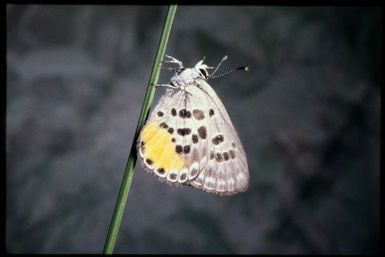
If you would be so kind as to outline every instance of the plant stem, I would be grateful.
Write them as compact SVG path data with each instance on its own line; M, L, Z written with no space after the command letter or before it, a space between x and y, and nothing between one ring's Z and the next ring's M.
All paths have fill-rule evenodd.
M104 247L103 252L105 254L112 254L113 252L124 211L134 172L137 156L136 149L136 144L138 136L147 116L155 94L155 86L158 81L160 70L160 64L165 52L177 6L175 5L170 5L165 22L152 70L145 95L136 130L135 134L126 166L118 197L116 203Z

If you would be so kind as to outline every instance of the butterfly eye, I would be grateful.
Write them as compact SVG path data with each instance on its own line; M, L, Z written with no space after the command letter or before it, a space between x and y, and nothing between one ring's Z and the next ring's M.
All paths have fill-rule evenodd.
M185 69L186 68L179 68L181 69L177 69L176 72L178 74L182 73Z
M201 73L204 77L207 77L207 74L205 70L203 69L199 69Z

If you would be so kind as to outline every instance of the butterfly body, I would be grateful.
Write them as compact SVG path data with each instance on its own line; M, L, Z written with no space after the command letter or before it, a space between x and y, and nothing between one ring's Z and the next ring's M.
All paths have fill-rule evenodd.
M147 171L156 176L162 181L174 185L187 185L211 193L222 195L230 195L245 191L248 186L249 174L246 155L240 140L223 104L215 92L207 82L208 73L207 69L211 69L200 60L193 68L183 68L182 63L174 58L168 57L180 65L167 87L166 91L150 114L145 125L140 133L138 141L138 151L140 159Z

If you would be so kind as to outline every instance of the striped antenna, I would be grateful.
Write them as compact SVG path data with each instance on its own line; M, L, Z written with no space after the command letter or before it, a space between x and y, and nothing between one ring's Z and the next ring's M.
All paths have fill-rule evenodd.
M249 66L240 66L242 67L238 67L228 71L215 76L211 76L211 74L208 78L212 79L221 77L229 74L235 71L241 70L248 71L249 71Z

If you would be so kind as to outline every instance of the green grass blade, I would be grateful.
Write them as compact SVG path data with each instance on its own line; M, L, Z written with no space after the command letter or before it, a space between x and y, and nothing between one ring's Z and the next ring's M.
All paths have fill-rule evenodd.
M126 166L118 197L116 203L108 232L103 251L104 254L112 254L116 242L117 236L123 215L134 172L134 168L137 160L136 143L139 133L139 132L143 125L153 100L155 92L155 85L158 81L160 70L160 64L164 56L167 44L177 7L176 5L170 5L165 22L155 59L145 95L137 126L135 134Z

